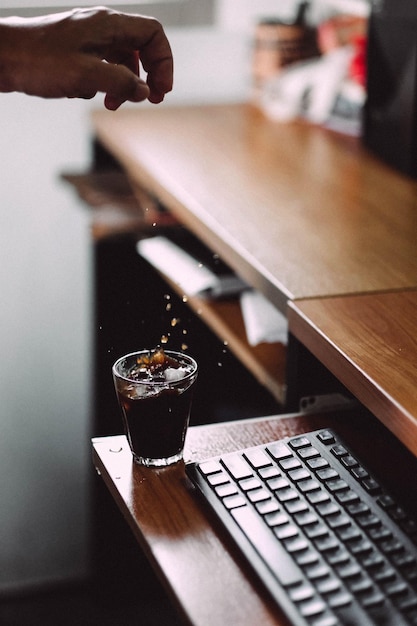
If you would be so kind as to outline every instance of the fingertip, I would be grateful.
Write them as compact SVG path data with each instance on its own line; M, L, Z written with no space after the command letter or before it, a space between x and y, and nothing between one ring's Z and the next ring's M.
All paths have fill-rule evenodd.
M148 100L153 104L158 104L162 102L164 100L165 94L154 94L150 93Z
M149 98L150 96L150 90L148 86L144 83L140 82L136 84L135 90L133 96L128 99L134 102L140 102Z

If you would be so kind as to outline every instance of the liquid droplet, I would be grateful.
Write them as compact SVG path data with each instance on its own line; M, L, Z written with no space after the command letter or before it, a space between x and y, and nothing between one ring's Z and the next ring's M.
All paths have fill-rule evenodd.
M171 321L171 326L174 327L180 322L179 318L173 318Z
M184 343L181 345L181 349L184 351L188 349L188 345Z
M163 335L161 338L161 342L162 344L166 344L167 343L169 339L167 335Z
M183 294L182 300L184 303L188 302L188 296L184 295Z

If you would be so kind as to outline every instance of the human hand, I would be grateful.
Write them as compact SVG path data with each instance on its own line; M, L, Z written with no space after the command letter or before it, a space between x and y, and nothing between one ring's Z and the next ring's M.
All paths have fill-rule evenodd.
M169 43L160 23L153 18L117 12L103 7L80 9L33 18L7 18L0 20L0 92L16 91L47 98L93 98L97 92L105 93L105 107L114 110L126 101L139 102L146 99L158 104L172 88L173 72L173 62ZM140 78L140 63L147 74L146 82Z

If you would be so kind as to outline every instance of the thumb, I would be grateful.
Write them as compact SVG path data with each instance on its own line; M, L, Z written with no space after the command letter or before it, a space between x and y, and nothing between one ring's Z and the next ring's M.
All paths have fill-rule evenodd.
M124 65L118 65L97 60L92 75L92 82L91 86L97 92L102 92L106 94L105 101L106 107L112 110L117 109L123 102L128 101L139 102L148 98L150 91L146 83Z

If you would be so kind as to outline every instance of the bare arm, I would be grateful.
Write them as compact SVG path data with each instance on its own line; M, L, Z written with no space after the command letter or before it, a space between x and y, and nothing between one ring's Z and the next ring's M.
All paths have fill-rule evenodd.
M10 18L0 19L0 92L16 91L47 98L93 98L97 92L105 93L105 107L115 110L125 101L139 102L146 99L158 104L172 88L173 74L173 62L169 43L159 22L152 18L122 13L102 7L91 9L80 9L34 18ZM146 83L140 76L140 64L147 74Z

